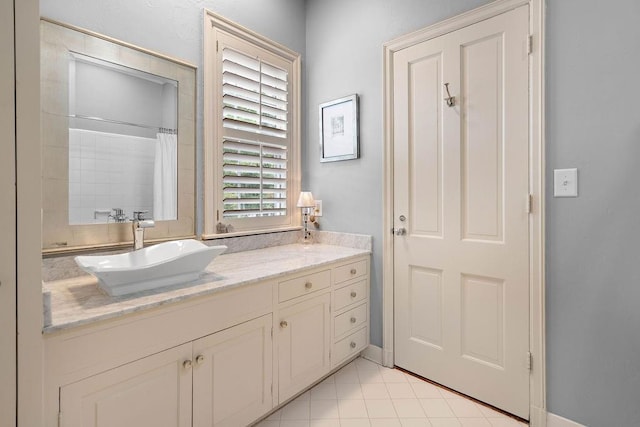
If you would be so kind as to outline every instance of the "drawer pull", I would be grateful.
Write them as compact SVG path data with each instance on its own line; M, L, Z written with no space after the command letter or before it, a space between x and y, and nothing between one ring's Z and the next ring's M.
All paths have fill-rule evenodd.
M356 317L352 317L351 316L350 321L352 324L356 323L357 320Z
M192 361L190 360L185 360L182 365L185 370L187 370L191 369L192 365Z
M286 328L288 325L287 321L284 320L280 322L280 327L282 328Z
M305 288L307 289L311 289L313 285L312 286L312 282L306 282L305 284Z
M352 292L350 294L351 298L355 298L357 295L358 294L354 291L350 291Z
M355 275L357 272L358 271L354 268L353 267L350 271L351 276L352 275Z
M356 343L352 341L350 344L350 346L352 349L356 348Z
M203 363L204 361L204 355L201 354L197 356L195 360L196 364L199 365Z

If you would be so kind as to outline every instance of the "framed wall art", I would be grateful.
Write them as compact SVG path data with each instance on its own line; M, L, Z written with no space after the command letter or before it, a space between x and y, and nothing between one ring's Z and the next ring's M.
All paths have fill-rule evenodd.
M328 162L355 159L359 158L359 137L358 114L358 96L356 94L321 104L319 108L320 146L321 162Z

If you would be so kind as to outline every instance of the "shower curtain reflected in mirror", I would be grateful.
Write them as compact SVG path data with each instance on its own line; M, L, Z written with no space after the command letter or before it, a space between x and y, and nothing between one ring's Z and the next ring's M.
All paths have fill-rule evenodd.
M158 133L155 151L154 177L153 220L173 220L177 219L177 135L166 133Z

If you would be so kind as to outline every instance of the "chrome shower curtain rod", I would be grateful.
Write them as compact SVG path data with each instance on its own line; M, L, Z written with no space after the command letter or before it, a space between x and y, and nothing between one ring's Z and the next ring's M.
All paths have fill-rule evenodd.
M80 115L76 114L68 116L71 118L84 119L109 123L124 125L137 127L156 130L160 133L177 134L177 129L166 128L139 124L128 122L110 119L106 119L98 117Z

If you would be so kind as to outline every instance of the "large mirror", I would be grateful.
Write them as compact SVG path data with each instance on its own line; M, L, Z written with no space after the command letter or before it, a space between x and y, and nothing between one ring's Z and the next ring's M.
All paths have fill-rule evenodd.
M54 252L126 244L132 240L130 220L134 218L134 212L144 212L143 217L155 220L155 227L147 230L147 239L152 241L195 236L195 66L78 28L43 19L41 23L41 91L43 158L43 252Z

